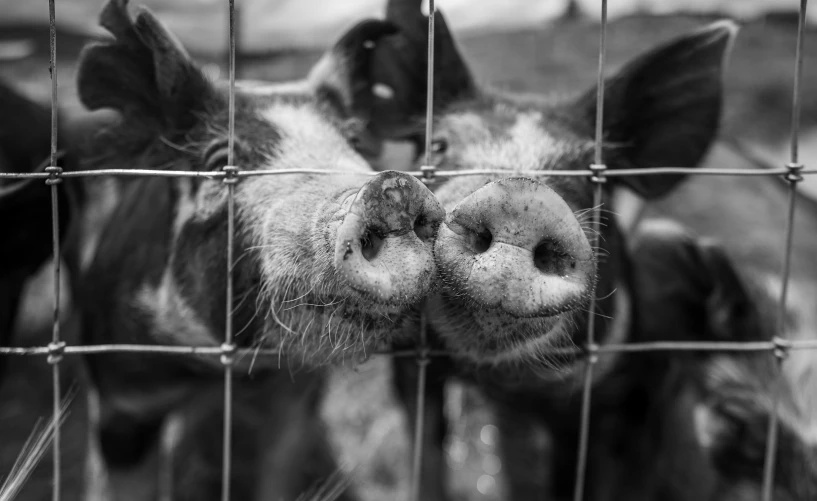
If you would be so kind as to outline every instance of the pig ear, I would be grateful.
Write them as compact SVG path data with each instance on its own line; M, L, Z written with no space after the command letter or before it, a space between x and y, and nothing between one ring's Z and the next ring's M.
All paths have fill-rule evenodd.
M400 27L400 33L387 39L375 49L372 77L375 87L383 91L375 94L375 107L372 119L372 129L384 137L400 139L415 133L417 119L425 117L427 94L428 49L428 17L421 12L422 0L388 0L385 17ZM473 77L460 52L442 13L438 9L435 16L434 67L434 108L442 107L455 100L468 98L476 94L476 87Z
M762 331L757 321L757 310L734 264L721 245L695 236L679 224L668 220L646 220L632 237L632 258L638 265L635 277L641 306L638 310L645 313L639 321L646 336L657 335L683 340L718 339L727 341L739 336L743 339L755 332L759 337Z
M702 160L718 132L723 96L723 76L725 64L738 30L736 23L723 19L697 31L671 40L633 60L605 82L604 99L604 141L609 148L606 153L608 167L613 168L671 167L694 167ZM655 176L633 176L621 180L646 198L660 197L668 192L684 177L680 175L661 175ZM592 89L578 100L580 114L585 123L596 124L596 89Z
M80 99L88 109L112 108L123 114L126 120L138 120L173 129L187 129L194 123L196 113L203 110L207 98L215 95L214 89L194 63L176 38L146 8L141 8L134 22L127 10L128 0L109 0L100 14L100 24L114 36L113 40L91 45L83 49L78 66L77 86Z
M373 103L372 83L370 76L372 69L372 50L385 37L397 32L397 27L388 21L369 19L360 22L347 31L310 71L307 81L319 96L334 104L344 113L368 119Z

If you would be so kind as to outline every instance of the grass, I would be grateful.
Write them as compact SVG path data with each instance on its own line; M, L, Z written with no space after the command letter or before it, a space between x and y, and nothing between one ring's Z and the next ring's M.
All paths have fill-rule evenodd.
M352 482L365 500L406 499L410 452L407 423L390 390L387 360L375 359L354 371L337 371L324 410L340 459L355 469ZM593 85L597 63L598 25L579 20L554 23L541 29L463 37L459 43L478 80L511 90L561 94ZM784 20L746 23L740 31L727 75L723 132L757 144L774 144L786 139L789 133L796 25ZM479 436L491 420L491 413L472 392L452 388L451 408L463 408L449 443L452 484L459 498L493 500L502 498L501 468L493 488L484 469L497 470L489 432L487 442ZM0 473L10 471L34 420L50 413L50 380L44 360L17 358L11 365L14 375L0 392ZM715 19L689 16L644 17L634 16L610 23L608 38L608 73L657 42ZM12 38L22 35L34 37L38 45L35 57L0 67L0 76L18 83L31 97L47 102L50 95L48 72L47 31L22 29L4 35ZM293 51L240 59L244 77L283 80L303 76L321 53ZM70 109L79 109L73 82L74 63L84 39L61 33L58 37L59 100ZM811 29L806 40L802 119L804 128L817 126L817 94L812 91L817 74L817 52L813 50ZM68 442L64 451L64 500L78 499L82 468L72 467L81 462L82 446ZM29 501L49 499L50 462L44 460L34 471L20 498ZM84 432L81 413L73 412L66 423L66 435L77 437ZM221 61L201 57L213 71L224 71ZM30 339L25 342L45 344L47 339ZM476 489L480 482L486 495Z

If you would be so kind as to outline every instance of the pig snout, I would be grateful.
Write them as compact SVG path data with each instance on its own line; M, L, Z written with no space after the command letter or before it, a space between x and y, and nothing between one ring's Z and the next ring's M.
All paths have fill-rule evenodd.
M415 302L428 293L434 283L436 271L433 255L434 238L445 215L444 210L432 192L421 182L412 176L394 171L385 171L372 178L355 194L346 199L343 204L347 211L338 230L334 257L335 267L354 289L387 302Z
M594 253L580 224L565 201L545 184L526 178L509 178L487 184L460 201L448 215L438 234L435 246L437 263L446 285L455 295L462 295L484 307L500 309L513 316L530 318L556 315L582 306L594 291L596 267Z

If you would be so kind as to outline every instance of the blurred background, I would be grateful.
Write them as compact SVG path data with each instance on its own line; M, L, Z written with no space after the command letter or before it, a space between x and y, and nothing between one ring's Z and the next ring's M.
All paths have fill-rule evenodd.
M385 0L241 0L236 2L254 22L243 24L241 43L245 51L262 52L293 48L324 46L336 38L350 22L368 16L381 16L385 6ZM535 27L558 18L568 11L584 14L594 19L600 15L599 0L437 0L436 6L446 11L453 29L462 32L483 32ZM160 16L191 50L208 53L224 51L226 37L218 35L224 33L226 14L225 0L144 0L145 4ZM700 13L721 13L741 19L751 19L772 12L796 11L799 0L665 0L613 0L608 3L608 17L613 18L635 14L668 14L682 10ZM58 26L82 34L98 34L95 19L103 0L57 0ZM0 8L3 13L0 25L48 24L48 8L43 1L0 0ZM817 21L817 12L813 8L809 18L811 22Z
M797 22L798 0L609 0L608 73L636 55L673 36L724 17L736 18L742 25L727 72L723 135L735 138L770 165L783 165L790 138L791 103ZM474 74L481 82L508 89L544 93L576 93L594 84L598 58L599 0L437 0L437 7L444 13ZM340 455L350 467L358 466L356 483L364 499L405 499L410 455L406 416L397 407L389 382L388 360L380 358L332 379L334 385L324 408ZM382 17L386 0L239 0L239 77L284 80L303 77L327 47L350 25L367 16ZM455 384L450 388L448 413L455 423L447 447L452 484L464 499L502 499L502 464L495 452L496 429L491 423L491 412L480 403L479 395ZM0 0L0 77L39 101L50 102L47 1ZM147 5L177 36L212 76L226 76L227 0L131 0L131 5ZM84 43L101 34L95 22L104 0L56 0L59 101L63 112L81 112L73 82L76 58ZM44 363L28 370L43 380L0 389L0 399L7 410L12 403L23 410L9 417L0 431L0 478L10 468L34 418L50 413L50 382ZM801 155L807 164L817 152L817 57L813 29L809 26L805 41L802 105ZM50 471L47 465L33 477L47 496ZM26 305L31 310L50 312L50 296L39 305ZM30 338L22 344L45 345L49 340ZM812 26L817 19L817 7L807 15ZM540 446L546 450L548 439L543 435ZM20 420L17 427L7 421Z

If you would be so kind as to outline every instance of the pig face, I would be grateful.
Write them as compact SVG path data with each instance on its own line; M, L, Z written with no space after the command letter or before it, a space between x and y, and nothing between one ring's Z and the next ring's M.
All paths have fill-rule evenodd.
M627 266L620 233L611 218L603 217L597 247L593 248L593 211L611 212L612 189L621 182L646 198L662 196L680 181L680 176L607 178L600 207L594 207L594 186L588 177L524 177L518 171L585 170L593 163L597 89L591 89L574 99L547 99L540 96L511 94L477 86L460 57L440 14L435 44L440 62L436 67L434 134L430 161L441 171L492 169L500 174L448 178L434 191L448 213L435 245L435 256L444 288L431 304L432 326L458 358L486 364L533 359L549 361L543 353L551 348L585 342L588 313L596 315L595 341L622 340L629 327ZM603 157L607 169L697 165L713 140L720 120L722 66L738 27L724 20L668 42L630 61L606 82L604 92ZM414 44L380 46L381 58L394 60L392 72L414 65L421 74L425 24L417 6L408 12L410 2L391 2L402 6L404 31L414 33ZM419 113L421 81L412 86L402 85L383 105L382 115ZM383 128L383 137L415 138L421 130ZM593 293L599 298L595 312L587 312ZM402 51L400 59L389 53Z
M359 356L386 341L408 310L432 288L437 271L432 256L433 240L444 213L431 192L415 178L395 171L371 176L369 167L349 144L349 138L369 116L370 90L368 56L371 45L397 29L386 21L362 21L345 34L303 81L284 85L238 84L235 99L235 165L243 171L295 169L327 169L329 175L293 174L242 177L235 185L235 337L239 345L279 348L294 358L316 363ZM152 178L119 181L94 191L97 203L111 190L116 191L103 222L83 227L84 283L93 299L91 329L106 330L116 327L103 317L117 310L126 329L145 328L152 341L212 345L221 341L225 320L228 207L227 186L205 177L227 165L228 86L210 82L161 23L143 8L132 20L125 0L111 0L103 10L101 23L115 38L84 49L77 74L80 99L90 109L112 108L121 114L119 122L98 133L89 155L94 167L144 168L195 171L204 176L167 180Z

